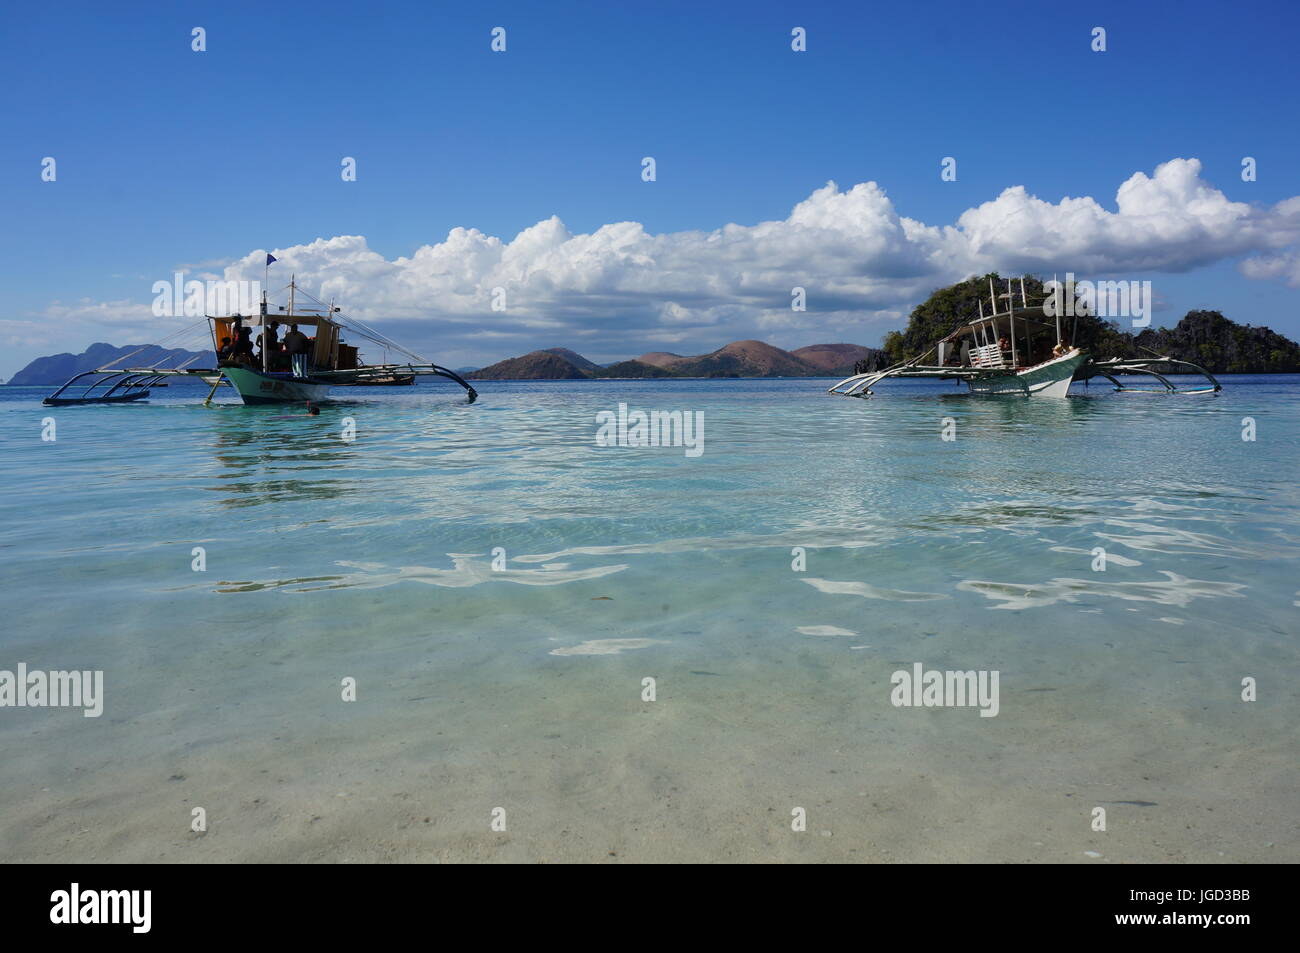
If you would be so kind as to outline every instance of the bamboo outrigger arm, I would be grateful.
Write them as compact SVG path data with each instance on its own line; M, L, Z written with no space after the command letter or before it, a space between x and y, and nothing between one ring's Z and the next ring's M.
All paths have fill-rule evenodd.
M445 367L431 363L425 364L390 364L368 365L358 369L323 371L313 372L311 376L315 379L328 383L365 385L369 380L380 380L400 376L440 376L451 380L461 385L467 392L468 402L473 403L478 396L476 390L457 373Z
M50 406L62 406L101 403L124 403L147 398L150 392L149 388L162 382L169 374L153 369L120 369L106 368L83 372L76 375L43 400L43 404ZM92 378L84 389L76 396L62 396L70 387L88 377Z
M1222 384L1205 368L1192 362L1179 360L1151 351L1153 358L1091 360L1079 369L1075 379L1086 381L1095 376L1102 376L1111 381L1117 391L1146 392L1139 388L1131 388L1122 383L1115 375L1143 375L1153 377L1163 385L1166 393L1193 394L1216 393L1222 390ZM1181 390L1163 375L1171 373L1194 373L1204 376L1211 386Z
M899 376L917 377L917 376L966 379L965 369L923 365L919 364L922 360L937 351L938 343L915 357L891 366L883 370L854 375L839 382L828 389L828 393L842 396L866 399L874 394L870 388L888 377ZM965 326L964 322L941 341L947 341Z
M916 364L915 360L883 370L851 377L834 384L827 392L839 396L866 398L874 395L870 388L881 381L890 377L929 378L943 380L976 381L998 378L1015 378L1014 368L988 369ZM1025 390L1023 382L1015 381L1014 386L1020 390Z
M1215 393L1222 390L1222 385L1207 369L1193 363L1158 355L1153 358L1129 359L1114 358L1100 361L1091 359L1082 364L1074 374L1074 380L1086 382L1095 376L1102 376L1111 382L1117 391L1148 392L1152 391L1127 386L1117 378L1123 375L1142 375L1154 378L1162 385L1164 393L1185 395ZM890 377L949 379L969 381L988 380L993 377L1010 376L1014 373L1011 369L983 369L919 364L919 358L882 370L853 376L837 383L828 389L828 393L865 399L873 395L871 387ZM1205 377L1211 386L1181 389L1164 375L1172 373L1196 373Z

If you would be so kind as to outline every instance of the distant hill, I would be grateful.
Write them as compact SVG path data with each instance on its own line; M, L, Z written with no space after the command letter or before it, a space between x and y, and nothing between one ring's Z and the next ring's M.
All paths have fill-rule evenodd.
M795 357L828 375L851 375L859 362L872 362L878 355L883 361L883 351L854 344L841 343L839 344L821 344L802 347L789 352Z
M561 347L544 349L542 353L552 354L560 357L582 370L594 373L600 370L601 366L570 349Z
M637 359L639 362L662 367L669 367L676 362L687 359L682 356L668 352L649 352L642 355Z
M476 380L538 380L585 379L591 375L563 357L548 351L535 351L520 357L507 359L466 375L467 379Z
M599 373L592 376L603 378L653 378L674 377L678 376L672 370L637 360L629 360L615 363L599 369Z
M77 374L106 366L113 366L126 355L131 355L127 362L130 366L147 367L155 366L176 367L193 358L188 367L216 367L215 353L161 348L155 345L131 345L116 347L106 343L94 343L81 354L64 353L35 359L11 378L10 385L41 385L62 384Z
M884 351L852 344L818 344L789 352L758 340L745 340L731 343L705 355L686 356L665 352L649 352L636 359L600 366L567 348L551 348L499 362L468 375L472 379L540 379L709 377L778 377L849 376L856 362L884 366Z
M561 380L597 378L653 378L678 376L672 371L636 360L629 360L601 366L568 349L554 348L529 353L520 357L505 360L466 375L470 379L522 380L526 379L539 380L546 379Z
M681 359L672 363L671 370L680 376L695 377L741 377L808 376L812 371L810 366L788 352L757 340L746 340L731 343L711 353L697 357Z

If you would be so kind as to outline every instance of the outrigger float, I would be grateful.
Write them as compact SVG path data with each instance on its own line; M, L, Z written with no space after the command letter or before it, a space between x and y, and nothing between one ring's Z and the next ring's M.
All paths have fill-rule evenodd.
M1022 278L1018 306L1008 278L1006 294L997 295L990 278L990 313L985 315L982 299L979 304L979 318L959 327L921 355L880 371L857 374L833 385L827 393L848 397L867 398L873 395L871 387L888 378L927 378L964 381L972 394L993 395L1065 397L1072 382L1100 376L1110 380L1119 391L1195 394L1216 393L1223 387L1204 367L1152 352L1152 358L1096 360L1084 350L1070 345L1062 335L1059 308L1053 326L1041 304L1030 308ZM1163 375L1184 372L1203 374L1211 386L1180 390ZM1144 375L1155 378L1164 388L1160 391L1125 386L1117 377L1124 375ZM933 356L933 363L922 363Z
M471 404L478 396L474 388L454 371L427 361L354 318L344 318L339 308L322 303L290 282L288 305L271 312L264 291L259 315L205 316L204 321L175 333L159 344L170 343L174 348L182 335L193 335L206 325L213 353L219 353L221 340L236 341L236 328L264 329L274 322L284 328L294 325L315 333L306 356L304 374L278 368L286 356L264 352L250 363L227 360L212 368L190 368L197 356L175 367L104 367L76 375L43 401L47 406L130 403L148 398L151 387L164 386L169 378L198 378L212 386L205 403L209 403L220 386L231 385L246 405L323 401L333 386L409 385L422 376L441 376L463 386ZM344 332L410 358L410 363L363 364L359 360L359 347L344 342ZM316 306L297 308L297 297L307 297ZM118 360L119 365L144 347Z

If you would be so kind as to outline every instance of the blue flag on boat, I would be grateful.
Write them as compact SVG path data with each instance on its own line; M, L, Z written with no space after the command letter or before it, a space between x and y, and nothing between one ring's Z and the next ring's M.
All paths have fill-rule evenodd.
M278 260L272 255L268 253L266 257L266 266L268 266L272 263Z

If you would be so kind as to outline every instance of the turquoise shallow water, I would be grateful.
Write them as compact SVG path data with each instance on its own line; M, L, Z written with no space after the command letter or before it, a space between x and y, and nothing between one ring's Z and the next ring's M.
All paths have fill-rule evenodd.
M43 409L43 389L0 388L1 558L6 597L0 668L103 669L107 704L99 720L60 710L0 709L0 847L13 859L840 859L863 860L1295 860L1299 508L1300 378L1235 377L1219 396L1116 395L1098 386L1061 401L966 397L951 384L903 383L866 402L827 397L823 381L484 382L472 407L451 386L355 390L311 420L229 403L202 408L203 391L172 387L140 406ZM1000 714L890 706L890 673L910 664L1001 672ZM629 408L703 413L705 449L596 447L597 413ZM1111 804L1108 832L1091 831L1089 810ZM203 836L188 828L196 804L215 820ZM794 806L809 811L808 833L789 830ZM488 830L492 807L511 815L507 832ZM340 701L341 678L357 678L358 701ZM1258 701L1240 700L1244 677L1259 679ZM641 700L643 678L656 678L657 700ZM206 550L206 572L191 569L194 546ZM1110 556L1104 573L1092 570L1096 546ZM57 440L41 441L45 417L56 420ZM1243 417L1254 418L1257 439L1242 441Z

